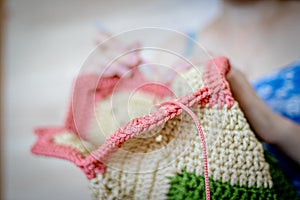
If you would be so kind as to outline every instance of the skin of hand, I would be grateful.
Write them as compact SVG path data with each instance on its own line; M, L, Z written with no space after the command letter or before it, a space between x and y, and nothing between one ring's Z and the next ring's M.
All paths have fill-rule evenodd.
M226 76L231 88L233 95L238 102L240 106L247 118L251 127L259 138L265 142L271 144L275 145L282 149L285 153L293 159L300 165L300 126L285 118L273 112L270 108L265 105L263 101L259 98L244 74L235 68L232 68Z

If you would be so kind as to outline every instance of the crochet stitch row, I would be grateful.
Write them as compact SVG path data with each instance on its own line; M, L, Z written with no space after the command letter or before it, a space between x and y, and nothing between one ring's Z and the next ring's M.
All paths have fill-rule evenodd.
M79 111L87 109L87 112L80 112L76 113L81 121L77 128L74 121L76 117L71 111L64 127L37 129L38 140L32 149L33 153L66 159L76 164L86 175L89 180L89 187L93 194L93 199L183 199L188 198L192 199L205 198L205 187L203 175L205 173L202 152L203 148L196 128L189 115L183 111L182 106L170 104L162 105L157 111L145 116L133 119L116 131L97 149L90 141L85 140L85 134L93 121L90 108L85 107L94 105L94 100L98 104L111 97L113 89L118 81L117 77L100 79L106 83L105 87L101 84L95 84L94 79L91 84L79 84L78 87L88 87L81 90L84 97L90 91L97 91L96 99L87 98L85 103L76 95L73 104ZM233 197L237 199L258 198L270 197L270 199L285 199L285 195L278 192L275 185L283 183L286 189L292 190L286 181L284 176L274 172L273 164L264 153L262 145L257 139L248 124L238 104L232 97L225 75L230 69L229 61L223 57L213 59L206 64L201 81L195 83L194 78L190 78L192 86L195 91L175 100L187 107L196 115L204 134L207 150L208 173L210 180L211 195L213 199L225 199ZM188 72L187 76L194 74ZM147 92L151 93L149 87Z

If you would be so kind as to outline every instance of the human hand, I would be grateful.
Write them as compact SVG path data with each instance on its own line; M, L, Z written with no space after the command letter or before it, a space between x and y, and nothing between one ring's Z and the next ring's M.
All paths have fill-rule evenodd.
M238 101L239 105L243 111L251 126L251 127L260 139L267 143L272 144L276 143L280 136L275 129L277 129L276 125L280 120L277 114L273 113L264 103L258 96L254 90L244 74L240 71L232 67L226 77L230 85L231 90L235 99Z
M231 88L231 90L235 98L239 103L240 106L247 118L251 127L259 138L265 142L271 144L275 145L282 149L286 154L300 164L300 126L286 118L283 117L271 111L257 95L245 76L242 72L241 72L236 69L232 68L226 76Z

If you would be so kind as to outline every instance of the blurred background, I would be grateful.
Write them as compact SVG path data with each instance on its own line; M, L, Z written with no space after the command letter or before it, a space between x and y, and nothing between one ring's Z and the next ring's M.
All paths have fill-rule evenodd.
M169 28L181 31L199 30L212 20L219 10L219 3L215 0L161 0L145 1L131 0L123 1L85 0L7 0L4 4L5 12L3 61L4 65L3 72L3 99L4 115L2 143L4 185L4 199L13 200L21 199L25 200L44 199L64 200L69 199L89 199L90 195L87 186L87 181L84 174L71 163L58 159L38 157L30 154L30 148L36 139L32 129L39 126L61 125L64 120L74 77L78 74L81 65L95 46L94 40L97 30L97 24L102 23L111 33L117 33L135 28L150 26Z

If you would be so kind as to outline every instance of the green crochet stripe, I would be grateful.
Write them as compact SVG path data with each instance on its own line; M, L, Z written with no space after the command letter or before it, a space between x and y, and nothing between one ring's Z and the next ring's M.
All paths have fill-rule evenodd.
M265 158L268 163L269 163L270 167L270 173L272 178L273 184L273 188L272 188L274 193L277 194L277 199L288 199L299 200L300 198L297 193L294 187L289 183L284 174L281 168L278 164L276 159L269 153L265 151Z
M270 164L270 172L274 185L272 189L264 188L265 187L256 188L255 186L251 188L244 186L241 187L237 185L233 186L228 183L223 183L220 181L214 181L211 179L209 180L210 186L211 195L211 199L215 199L217 200L221 199L240 200L254 200L258 199L265 200L265 199L270 200L277 200L298 199L297 194L293 187L286 179L281 169L278 165L276 161L269 153L265 153L265 157L266 161ZM169 191L167 195L170 200L188 199L192 200L205 199L205 190L204 177L200 176L197 176L193 173L187 173L185 169L182 169L182 174L178 174L174 177L169 177L170 181L170 187Z

